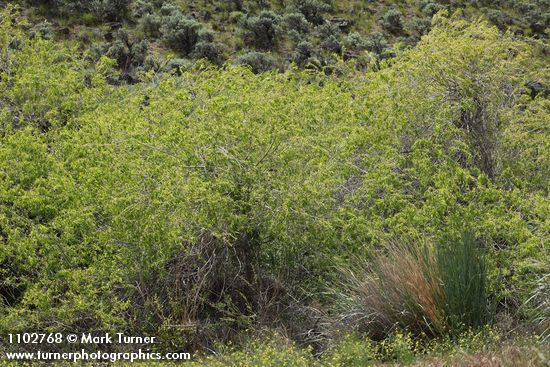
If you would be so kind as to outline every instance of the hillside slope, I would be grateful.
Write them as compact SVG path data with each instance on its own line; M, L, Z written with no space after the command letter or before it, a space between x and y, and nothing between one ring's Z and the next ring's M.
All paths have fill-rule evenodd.
M262 0L208 1L112 0L79 1L57 0L32 0L21 3L29 16L31 32L40 32L43 36L76 41L94 62L103 54L114 58L125 73L126 81L135 81L137 72L151 70L169 70L185 64L194 59L204 58L217 65L227 61L250 65L257 72L273 69L288 69L290 62L302 67L330 70L339 58L356 59L356 67L363 69L395 55L397 49L413 45L431 29L431 17L439 11L458 12L467 19L474 20L479 17L487 19L502 30L509 30L516 35L547 39L550 22L550 4L548 0L465 1L421 0L400 1Z

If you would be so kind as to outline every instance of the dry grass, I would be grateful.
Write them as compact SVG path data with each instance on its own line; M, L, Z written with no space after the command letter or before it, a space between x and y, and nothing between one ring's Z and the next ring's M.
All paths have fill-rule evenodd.
M472 234L464 233L461 238L442 240L436 247L428 242L414 242L391 243L375 255L370 265L355 273L348 273L345 288L339 295L343 306L342 319L352 330L365 331L374 339L383 339L397 329L405 330L413 335L427 338L448 335L457 335L472 328L477 329L492 322L494 310L491 306L486 290L486 266L482 245Z
M438 273L437 261L433 250L426 244L404 245L395 243L386 247L385 251L377 254L370 269L359 277L353 273L349 278L351 285L349 295L343 296L346 307L344 314L344 320L355 324L359 329L363 328L374 338L383 338L397 327L404 328L417 335L437 336L443 334L445 327L445 316L443 312L444 293Z

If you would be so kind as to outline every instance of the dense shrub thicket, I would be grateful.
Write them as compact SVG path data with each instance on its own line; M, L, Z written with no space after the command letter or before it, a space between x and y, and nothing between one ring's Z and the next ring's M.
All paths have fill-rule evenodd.
M115 65L134 59L136 46L119 35L120 49L109 51L117 60L102 56L92 65L70 46L37 37L30 39L17 25L17 15L3 11L0 24L0 332L35 331L128 331L159 336L161 347L198 348L254 325L282 326L298 339L327 332L305 307L309 302L332 307L325 288L340 276L336 268L348 265L351 258L368 256L387 242L417 237L442 246L440 254L454 265L467 255L478 270L470 283L461 282L465 267L456 266L457 275L441 272L449 300L440 307L454 317L449 324L477 325L468 307L488 301L499 311L516 312L533 295L549 261L548 193L550 176L549 99L543 92L535 96L525 86L529 81L548 86L548 69L537 62L540 45L516 40L483 23L436 17L433 30L413 49L402 52L392 62L382 62L379 71L359 75L343 62L336 66L339 77L296 71L256 75L247 67L178 66L180 75L144 73L141 84L113 86L119 72ZM164 37L191 52L202 34L194 22L168 10L162 15L178 26L159 28ZM262 71L270 69L267 54L251 53L241 62ZM465 303L457 302L457 292L479 291ZM463 252L452 250L460 242L476 248ZM299 60L312 57L304 44Z

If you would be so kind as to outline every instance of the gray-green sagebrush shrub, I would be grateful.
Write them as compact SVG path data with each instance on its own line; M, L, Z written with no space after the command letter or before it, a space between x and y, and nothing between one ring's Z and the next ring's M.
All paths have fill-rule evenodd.
M268 71L275 69L276 65L276 60L269 54L260 52L252 51L239 56L236 60L237 64L249 66L254 73L260 73Z
M416 18L412 20L407 23L406 28L419 36L423 35L428 34L431 28L431 19L427 17L425 18Z
M94 14L96 18L105 21L120 21L126 18L128 15L129 6L132 0L95 0L87 1L79 0L75 1L69 0L32 0L36 3L43 3L48 5L49 9L56 13L66 16L77 16L86 13L90 13Z
M380 57L383 58L387 57L388 53L390 53L389 47L389 43L381 32L373 32L366 38L365 43L365 48L374 53Z
M129 35L125 30L121 29L116 32L114 41L110 45L106 52L107 56L117 61L119 67L123 70L128 70L142 65L146 57L148 46L148 42L144 40L139 41L130 39Z
M198 42L195 46L194 50L191 55L193 58L200 59L204 58L208 60L212 63L216 65L222 65L225 59L223 53L224 48L223 44L215 42Z
M426 14L431 17L437 13L439 11L445 8L446 7L438 2L439 1L433 0L421 0L420 5L420 9Z
M344 44L346 48L354 51L358 51L365 50L367 47L366 41L362 35L357 32L350 32L346 37L344 41Z
M339 40L333 35L332 35L327 38L321 43L321 47L327 51L333 53L340 53L342 49L342 46Z
M179 9L175 8L174 9L163 6L161 12L163 15L161 19L162 24L160 29L164 42L171 48L186 55L190 54L193 50L195 46L199 41L199 33L203 26L195 20L184 15Z
M31 30L31 35L34 36L39 36L45 39L51 39L53 35L52 34L52 24L46 20L42 22L35 25Z
M283 19L285 23L288 30L293 30L299 33L306 33L309 31L310 25L304 15L301 13L294 13L286 14Z
M156 38L160 36L161 34L162 19L160 15L154 14L146 14L140 18L140 26L142 27L143 31L147 37Z
M245 30L245 38L249 44L259 49L265 50L272 49L277 43L277 39L280 32L279 27L280 17L276 14L270 11L264 11L259 14L259 16L245 17L241 19L241 25Z
M401 20L402 14L397 8L391 8L385 12L383 16L383 24L386 29L394 33L398 32L398 31L402 30L403 26L402 19Z
M324 19L324 13L330 9L330 5L322 0L294 0L293 3L294 7L303 14L307 21L313 24L318 25L322 24Z
M305 66L311 59L315 54L315 47L309 42L305 41L301 42L296 46L293 57L293 61L300 66Z
M154 12L154 7L155 9L153 2L146 0L138 0L134 2L133 11L134 9L133 14L136 18L140 18L146 15L155 13Z

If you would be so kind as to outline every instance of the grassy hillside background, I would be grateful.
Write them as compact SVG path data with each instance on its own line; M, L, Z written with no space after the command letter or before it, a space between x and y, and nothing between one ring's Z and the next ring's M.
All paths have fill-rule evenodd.
M132 2L104 0L91 2L59 1L3 4L0 20L0 335L25 331L119 333L157 336L156 351L192 351L196 365L291 366L357 366L388 363L419 363L546 366L549 360L550 120L547 5L543 2L464 3L314 2ZM422 33L410 24L425 24Z

